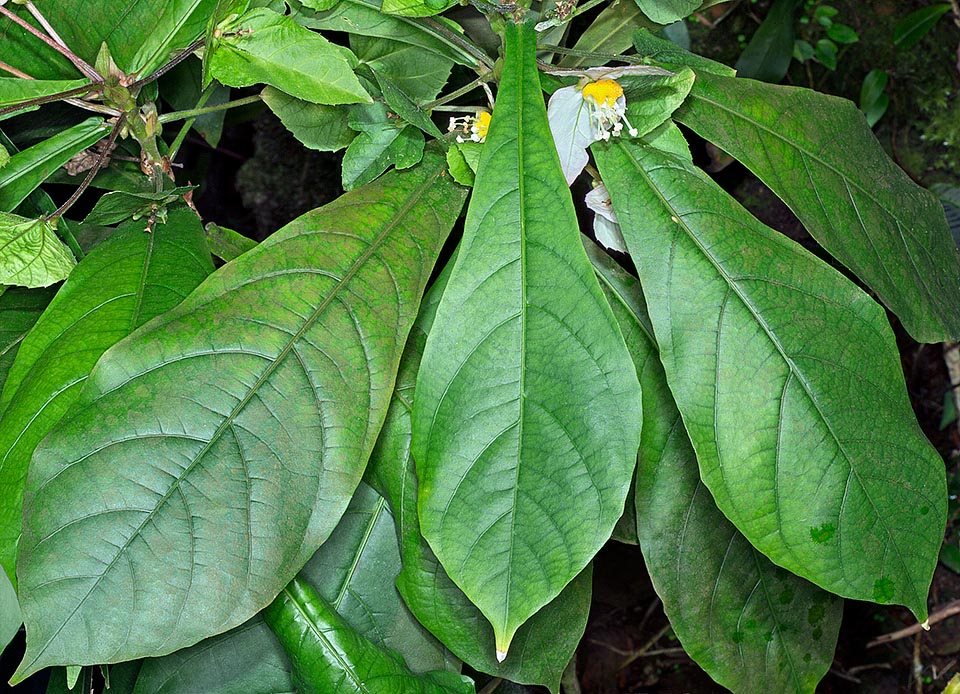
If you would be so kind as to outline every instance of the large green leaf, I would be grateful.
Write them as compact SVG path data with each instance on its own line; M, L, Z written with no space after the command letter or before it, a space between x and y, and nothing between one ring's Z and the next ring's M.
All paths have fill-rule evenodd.
M413 672L459 668L459 664L413 617L405 606L394 584L401 569L401 560L396 526L387 501L369 486L362 482L348 508L334 532L305 566L300 575L316 589L321 597L355 630L375 644L400 654Z
M291 96L270 86L262 91L262 99L294 137L308 148L323 151L335 151L348 146L357 133L349 127L349 107L314 104Z
M641 9L645 15L658 24L669 24L688 16L701 6L703 0L634 0Z
M453 61L426 49L412 44L383 38L353 35L351 39L351 45L359 59L368 65L378 79L384 77L410 100L421 103L433 100L445 85L451 73ZM384 96L389 102L397 100L389 98L389 92L385 92Z
M402 169L415 165L422 156L424 145L424 135L412 126L407 125L395 117L389 117L385 105L379 102L356 109L350 120L351 127L359 131L357 137L352 140L344 154L342 168L342 181L344 189L348 190L370 182L391 166Z
M154 316L174 307L213 270L199 218L188 208L183 206L171 209L167 223L157 223L152 234L143 232L143 222L128 222L114 236L97 246L77 267L23 343L0 398L0 496L6 501L0 508L0 564L13 581L21 526L21 503L27 471L34 449L75 401L94 364L107 349Z
M265 8L257 8L233 20L221 28L222 35L214 41L207 58L210 75L225 84L236 87L250 86L259 83L269 84L294 97L317 104L336 104L369 102L370 98L357 79L342 49L318 34L302 27L291 19Z
M0 651L6 648L18 631L22 621L16 590L5 573L0 572Z
M496 660L493 629L481 613L450 579L421 535L417 511L418 485L410 450L412 404L416 378L424 343L452 263L448 263L444 271L427 294L401 360L394 397L367 471L367 477L388 498L398 520L403 566L396 584L405 601L418 620L459 657L476 670L512 681L545 686L558 693L561 674L573 655L585 628L591 599L591 569L590 565L552 601L519 628L513 640L508 657L501 663Z
M686 103L675 113L679 120L744 163L786 202L815 239L874 290L917 340L934 342L960 335L960 261L940 204L932 194L913 183L884 153L854 103L807 90L700 73Z
M631 46L634 32L639 28L657 28L658 25L651 23L639 10L636 3L631 0L618 0L605 7L594 21L581 35L573 47L578 52L616 54L623 53ZM559 66L570 68L578 67L586 64L593 65L599 62L576 54L570 54L561 59Z
M102 118L95 117L88 119L41 142L13 155L5 166L0 169L0 210L8 212L13 211L27 196L73 156L94 144L109 134L110 128L104 125Z
M257 616L232 630L165 657L144 660L132 694L294 694L296 690L291 680L290 665L283 649L261 617Z
M496 109L481 159L460 250L424 351L414 406L412 450L420 480L419 512L423 533L449 575L494 626L497 656L502 660L518 627L556 596L581 571L608 537L620 516L636 462L640 417L639 386L621 337L580 242L576 217L548 126L535 58L536 38L532 25L506 24L507 49Z
M58 238L51 225L45 218L30 219L0 211L0 285L15 285L32 288L48 286L67 278L77 261L69 250Z
M31 80L7 77L0 77L0 107L5 107L21 103L27 100L52 95L90 85L90 80L85 79L73 80Z
M643 285L665 372L697 455L702 477L718 506L751 543L778 564L837 594L852 598L905 604L922 620L926 615L926 597L944 530L946 494L943 462L920 432L906 395L897 349L883 310L846 278L785 237L764 226L688 162L623 140L606 147L594 145L595 155Z
M54 294L53 289L31 290L23 288L9 287L0 294L0 391L1 393L12 365L24 338L30 329L36 322ZM0 415L4 408L3 401L0 399Z
M242 623L270 602L333 530L357 485L389 403L399 356L432 266L462 204L464 193L445 174L443 155L430 153L419 167L386 176L300 218L215 273L184 302L111 349L96 367L70 417L38 447L28 479L19 567L21 599L28 631L27 654L15 678L19 679L48 664L108 662L171 652Z
M632 353L643 388L644 414L636 492L636 526L648 571L673 628L687 652L719 683L736 692L812 692L833 661L843 601L771 563L721 514L700 479L696 458L667 384L638 282L595 247L588 249L605 284L606 293Z
M473 694L475 688L469 679L448 671L437 671L416 675L408 670L399 656L378 646L358 633L303 580L296 577L262 614L287 651L293 664L294 681L300 694L326 694L330 692L368 694Z

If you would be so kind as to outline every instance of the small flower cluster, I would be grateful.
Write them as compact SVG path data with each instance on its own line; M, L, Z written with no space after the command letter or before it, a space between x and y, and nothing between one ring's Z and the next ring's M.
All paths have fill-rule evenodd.
M608 140L611 135L619 137L625 122L630 136L637 136L638 130L632 127L626 117L626 102L623 90L619 83L611 79L600 79L586 84L582 87L581 92L583 100L588 106L589 116L595 128L595 136L597 140Z
M492 116L488 111L480 110L474 116L451 117L449 123L448 132L453 132L458 131L463 134L458 134L456 138L458 143L462 143L466 141L465 137L471 141L480 143L484 142L488 131Z

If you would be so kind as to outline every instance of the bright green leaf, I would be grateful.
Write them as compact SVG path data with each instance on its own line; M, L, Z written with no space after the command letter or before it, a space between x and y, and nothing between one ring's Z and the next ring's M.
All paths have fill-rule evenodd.
M696 458L663 372L639 283L595 247L588 249L629 346L641 380L644 404L635 512L645 564L673 628L688 654L722 685L736 692L812 692L833 661L843 601L778 567L752 547L718 509L700 479Z
M943 462L920 431L906 395L897 349L883 310L849 280L787 238L764 226L690 163L623 141L593 149L643 285L666 376L695 449L702 477L721 510L754 545L776 563L836 594L857 599L906 604L922 621L926 616L926 598L944 529L946 493ZM858 411L871 412L869 420L849 415Z
M125 224L111 238L97 246L76 268L23 343L0 398L0 495L6 501L0 508L0 564L15 582L16 550L21 528L21 503L27 471L34 449L78 398L85 381L101 353L151 318L175 306L214 269L206 248L199 219L185 205L171 211L166 224L157 223L153 233L145 233L141 221Z
M302 694L327 694L331 692L365 694L371 692L371 683L375 682L377 692L402 692L406 694L473 694L475 690L470 679L445 670L416 675L408 670L397 655L379 647L358 633L302 579L296 577L263 613L265 619L287 651L293 664L294 681Z
M431 152L416 169L388 175L296 220L212 275L180 305L112 348L95 369L72 412L38 448L28 478L19 566L21 601L29 634L26 658L16 676L18 680L50 663L126 660L176 650L242 623L272 600L333 530L355 489L387 409L401 350L431 269L462 204L464 192L446 176L443 156ZM130 630L129 609L134 602L140 615L136 631ZM130 403L146 399L152 407L131 410Z
M13 155L7 164L0 171L0 210L9 212L14 210L27 196L76 154L91 146L109 134L109 128L103 124L103 119L95 117L86 120L43 141Z
M734 67L740 77L760 80L765 82L778 83L785 77L791 61L793 51L795 14L802 0L774 0L763 21L738 59Z
M460 250L425 349L414 406L412 448L420 481L419 511L422 531L450 576L493 625L499 658L505 657L515 630L555 597L584 568L610 534L620 516L636 460L639 431L639 388L621 337L581 245L576 216L549 131L535 57L536 37L532 25L506 24L507 49L495 113L481 159Z
M31 80L7 77L0 77L0 107L5 107L21 103L27 100L56 94L76 89L90 84L90 80L83 79L75 80Z
M266 87L262 93L263 100L289 131L306 147L320 151L336 151L348 146L356 134L348 125L348 107L343 105L337 106L314 104L291 96L271 87Z
M899 318L915 340L934 342L960 335L960 267L956 247L947 230L942 207L932 194L913 183L886 155L852 102L810 91L700 74L686 102L675 114L678 120L744 163L791 208L809 232L822 246L864 281Z
M691 14L701 6L703 0L634 0L647 17L658 24L666 25L685 18Z
M214 41L208 61L210 75L227 85L239 87L263 83L273 86L294 97L317 104L336 104L370 102L370 97L360 84L340 48L318 34L303 28L290 18L263 8L256 8L222 27L222 35Z
M951 10L951 3L943 2L920 8L910 13L895 25L893 33L893 41L895 46L902 50L907 50L913 47L926 35L930 32L942 16Z
M34 325L53 296L53 289L30 289L14 287L9 287L0 294L0 391L1 393L12 365L24 338L30 329ZM0 398L0 415L4 408L4 401Z
M469 187L473 186L475 179L475 170L470 164L460 146L454 145L446 151L447 163L450 173L459 184Z
M402 169L415 165L423 154L424 140L423 135L419 130L389 117L382 103L377 103L360 110L351 120L351 127L361 131L347 148L343 158L342 171L342 183L346 190L368 183L392 166Z
M426 17L436 15L448 9L456 4L456 0L383 0L381 11L387 14L415 17Z
M405 95L407 99L417 103L424 103L435 98L448 80L453 65L452 61L423 48L407 43L381 38L352 35L351 45L358 57L371 68L379 80L384 77L390 82L383 98L391 97L388 102L397 101L397 91ZM396 87L392 92L390 86Z
M0 284L30 287L44 287L63 280L69 275L76 262L69 249L59 239L46 219L29 219L0 211Z

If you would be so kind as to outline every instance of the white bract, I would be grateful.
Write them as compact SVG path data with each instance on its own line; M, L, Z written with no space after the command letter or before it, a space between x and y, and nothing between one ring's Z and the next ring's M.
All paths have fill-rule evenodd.
M616 214L612 207L611 201L605 186L601 183L591 190L585 197L586 206L595 213L594 217L593 228L597 242L606 248L627 254L627 249Z
M611 79L601 79L559 89L551 96L548 105L548 118L566 180L569 185L574 181L587 164L588 158L586 150L592 142L608 139L612 136L620 136L625 124L630 135L635 137L638 131L632 127L626 117L627 108L623 90L619 83Z

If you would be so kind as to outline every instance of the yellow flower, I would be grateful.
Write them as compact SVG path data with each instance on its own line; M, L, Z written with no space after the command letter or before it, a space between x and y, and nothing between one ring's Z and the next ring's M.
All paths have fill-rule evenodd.
M626 122L630 136L635 136L639 133L629 122L626 117L626 103L623 90L619 83L611 79L600 79L583 85L581 92L583 100L587 103L591 121L595 128L595 135L597 140L607 140L612 135L619 136Z
M457 142L461 143L465 142L464 135L474 142L484 142L488 131L492 116L491 113L485 110L479 110L474 116L452 117L449 123L448 132L460 131L463 134L457 136Z

